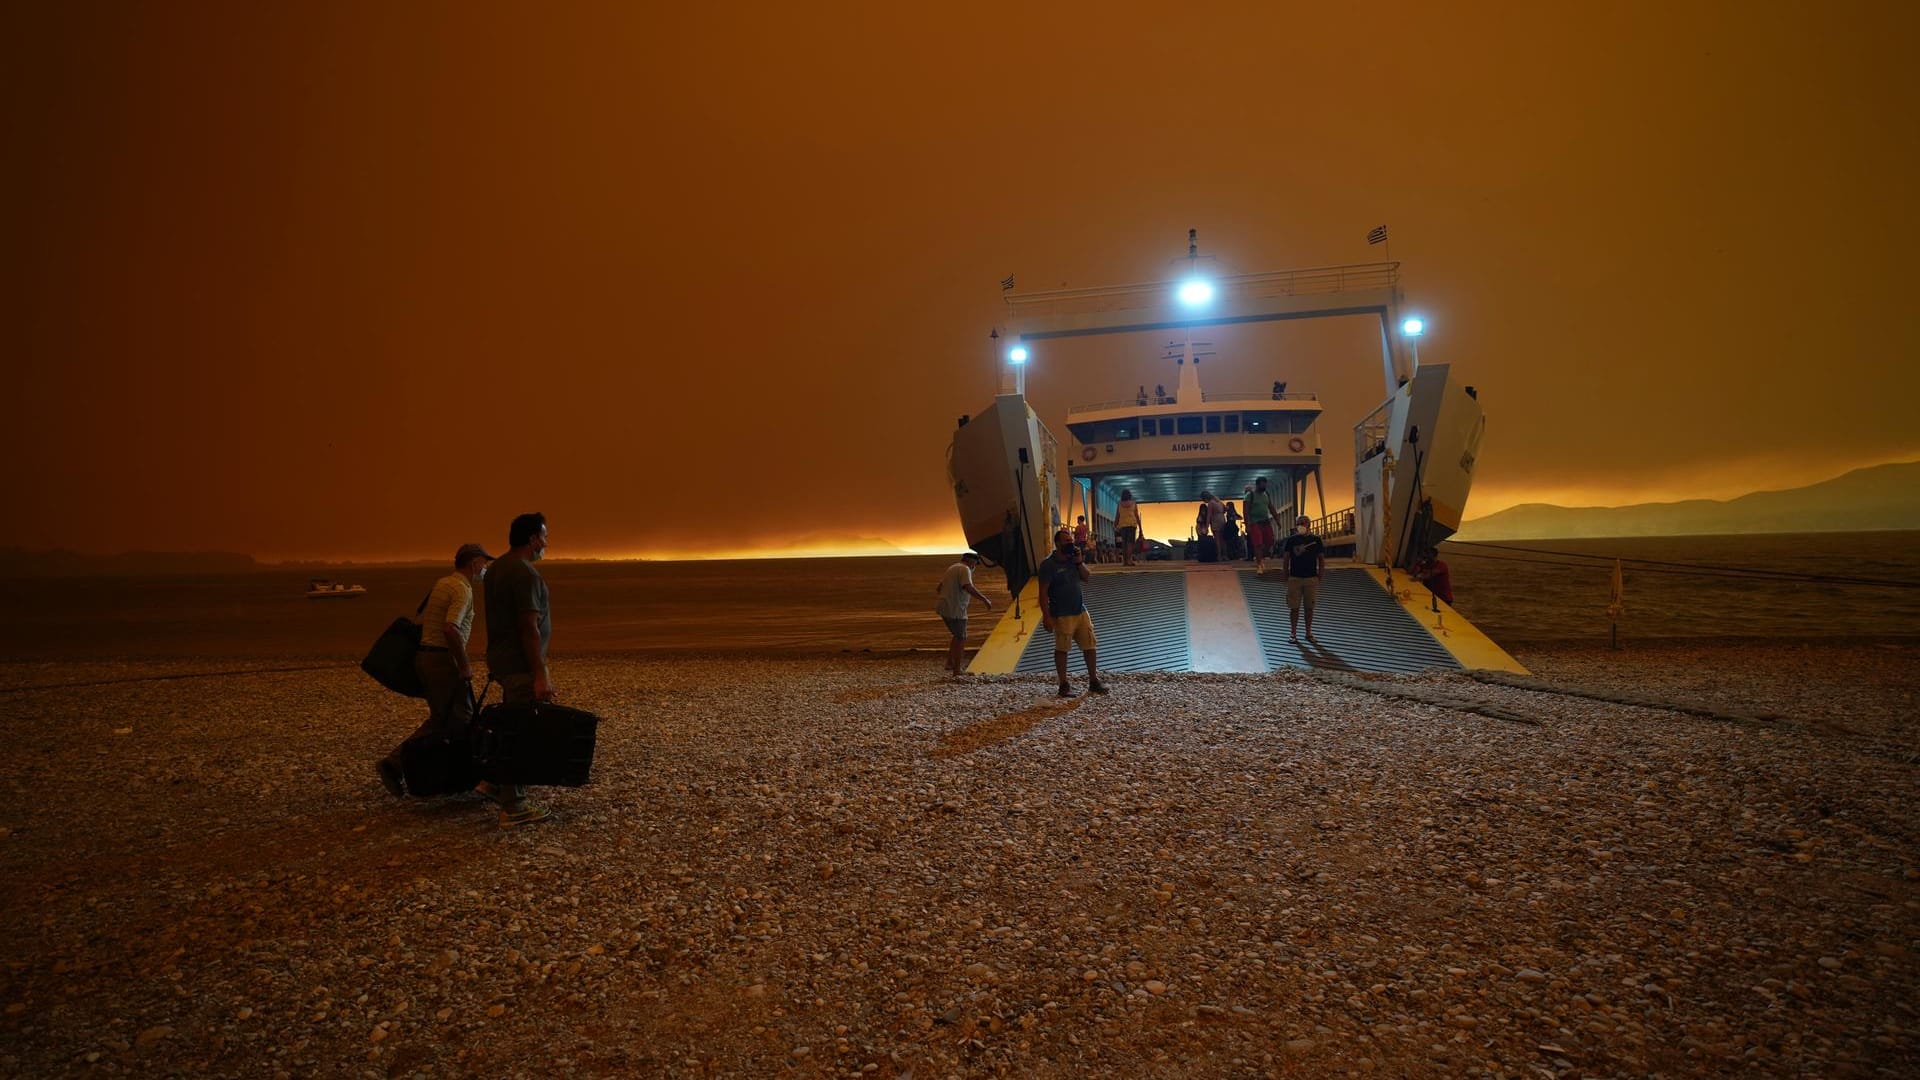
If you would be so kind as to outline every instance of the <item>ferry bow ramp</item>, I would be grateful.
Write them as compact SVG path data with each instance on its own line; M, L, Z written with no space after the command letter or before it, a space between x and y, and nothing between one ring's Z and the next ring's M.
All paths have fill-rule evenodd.
M1189 672L1260 673L1288 669L1317 669L1361 673L1403 674L1425 671L1497 670L1527 675L1526 669L1450 606L1404 575L1365 565L1330 565L1321 581L1313 626L1314 642L1290 639L1285 579L1275 570L1260 575L1245 565L1175 563L1152 566L1095 568L1083 591L1095 622L1100 668L1115 672ZM1035 583L1028 582L1015 606L1004 613L968 669L976 674L1053 673L1054 637L1041 628ZM1070 671L1085 671L1078 647L1069 649Z

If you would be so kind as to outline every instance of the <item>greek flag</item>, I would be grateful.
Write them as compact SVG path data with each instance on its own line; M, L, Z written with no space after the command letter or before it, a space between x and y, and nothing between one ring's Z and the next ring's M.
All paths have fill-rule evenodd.
M1000 285L1003 291L1011 291L1015 286L1015 274L1011 274L1000 280Z
M1387 226L1381 225L1371 230L1367 235L1367 242L1370 246L1385 242L1388 238Z

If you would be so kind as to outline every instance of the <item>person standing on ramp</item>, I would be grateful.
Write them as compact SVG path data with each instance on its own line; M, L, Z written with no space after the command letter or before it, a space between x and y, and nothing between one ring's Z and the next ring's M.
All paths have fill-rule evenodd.
M1317 645L1312 628L1319 584L1324 572L1324 557L1325 545L1322 539L1309 531L1311 519L1303 515L1296 519L1294 533L1280 544L1280 553L1289 609L1290 641L1297 645L1300 613L1304 607L1307 641Z
M1067 674L1069 647L1076 642L1081 648L1089 676L1088 690L1095 694L1106 694L1109 688L1098 678L1096 658L1097 641L1091 616L1086 608L1082 586L1091 576L1070 529L1061 528L1055 535L1056 549L1038 567L1039 598L1041 603L1043 628L1055 636L1055 664L1059 682L1058 693L1062 698L1075 696Z

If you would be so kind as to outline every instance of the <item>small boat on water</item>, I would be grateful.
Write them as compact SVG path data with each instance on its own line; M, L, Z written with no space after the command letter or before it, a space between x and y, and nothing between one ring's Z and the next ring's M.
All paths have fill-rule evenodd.
M346 599L364 596L368 593L364 586L356 584L351 585L336 583L326 579L311 579L305 597L310 600L333 599Z

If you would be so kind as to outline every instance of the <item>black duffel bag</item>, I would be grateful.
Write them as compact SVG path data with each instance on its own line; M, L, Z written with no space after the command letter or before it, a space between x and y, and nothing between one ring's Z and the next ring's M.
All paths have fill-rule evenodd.
M475 722L472 749L479 777L493 784L505 785L578 787L587 783L594 754L599 716L588 711L545 702L501 703L482 708Z
M406 696L424 699L427 695L415 667L415 660L422 638L423 626L417 620L402 616L395 619L376 640L360 665L365 672L386 688ZM430 592L416 610L416 617L424 611Z

